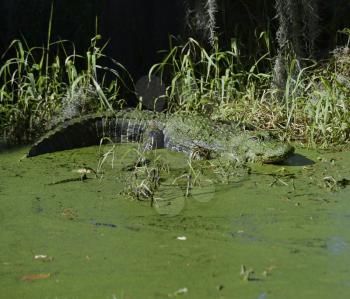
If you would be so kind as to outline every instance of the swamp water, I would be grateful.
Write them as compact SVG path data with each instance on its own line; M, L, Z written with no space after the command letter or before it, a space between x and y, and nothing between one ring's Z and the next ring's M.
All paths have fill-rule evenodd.
M182 298L235 298L239 299L306 298L350 298L350 185L350 156L349 152L325 153L303 150L296 151L308 159L291 159L289 165L251 165L250 174L238 175L227 184L215 185L208 182L192 189L192 196L185 198L177 191L168 191L166 195L174 198L165 204L161 200L151 208L149 202L133 200L120 193L124 187L126 175L120 169L130 157L124 154L129 147L117 146L113 170L109 161L104 164L104 176L96 180L93 174L88 174L88 180L78 181L80 175L72 171L85 167L97 168L98 146L62 152L21 160L27 149L0 152L0 298L97 299ZM160 151L172 167L180 169L187 166L184 155Z

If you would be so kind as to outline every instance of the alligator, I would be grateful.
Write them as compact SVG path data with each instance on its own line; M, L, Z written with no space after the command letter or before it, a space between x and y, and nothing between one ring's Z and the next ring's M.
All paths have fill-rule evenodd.
M46 153L100 144L101 140L110 140L117 143L134 142L140 142L144 149L150 149L164 148L174 151L186 153L196 158L208 159L220 157L227 157L233 160L245 162L277 163L284 160L293 153L294 149L291 145L279 141L268 132L245 130L233 122L226 122L214 121L202 116L193 115L169 114L147 111L133 110L129 109L111 113L88 115L68 120L46 134L30 148L27 157L32 157Z

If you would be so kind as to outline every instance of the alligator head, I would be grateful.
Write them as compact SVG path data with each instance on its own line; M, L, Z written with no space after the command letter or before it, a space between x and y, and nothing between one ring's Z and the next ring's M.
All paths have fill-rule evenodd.
M243 159L248 162L271 163L278 163L284 160L290 156L294 151L294 147L287 143L281 142L268 132L244 132L244 133L234 137L226 148L232 155L232 157L238 160L242 160Z

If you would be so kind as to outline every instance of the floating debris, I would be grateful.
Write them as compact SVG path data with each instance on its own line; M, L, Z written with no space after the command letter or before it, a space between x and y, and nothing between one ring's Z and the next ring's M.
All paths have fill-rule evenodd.
M270 275L271 275L272 272L276 267L273 265L270 266L265 268L262 273L263 276L266 277Z
M254 270L252 269L247 269L245 265L241 265L241 268L240 275L244 281L249 281L256 280L251 276L254 274Z
M186 236L178 236L177 239L178 240L184 241L188 239L187 238Z
M40 254L38 254L34 256L34 260L39 260L45 262L51 262L55 259L51 256Z
M188 288L186 287L182 288L181 288L174 292L175 293L168 294L168 297L174 297L178 295L184 295L188 293Z
M51 273L45 273L43 274L34 274L22 276L21 279L22 281L26 281L29 282L38 280L47 279L51 277Z
M61 214L61 216L69 220L73 220L77 218L78 217L78 213L72 208L63 208Z
M97 222L95 220L91 220L90 223L95 226L102 226L106 227L115 228L118 226L116 225L111 223L107 223Z
M47 258L47 255L36 255L35 254L34 259L43 259Z
M323 179L324 187L330 190L331 191L337 191L338 189L342 189L349 185L350 185L350 180L343 178L339 180L336 179L332 176L324 176Z
M81 174L90 174L92 173L96 175L94 176L97 176L97 172L92 168L88 167L84 167L82 168L73 170L73 172L75 172Z

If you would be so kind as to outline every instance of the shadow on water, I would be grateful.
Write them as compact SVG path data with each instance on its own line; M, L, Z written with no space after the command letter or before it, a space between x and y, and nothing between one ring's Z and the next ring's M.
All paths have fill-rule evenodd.
M26 145L8 145L10 144L0 142L0 154L4 153L8 153L17 152L27 147Z
M0 154L3 153L8 153L17 152L31 145L29 144L13 144L9 142L1 136L0 137Z
M281 163L280 164L280 165L293 166L303 166L312 165L316 163L312 160L300 154L294 154L288 158Z
M8 147L7 143L4 142L0 136L0 152L1 152L8 148Z

